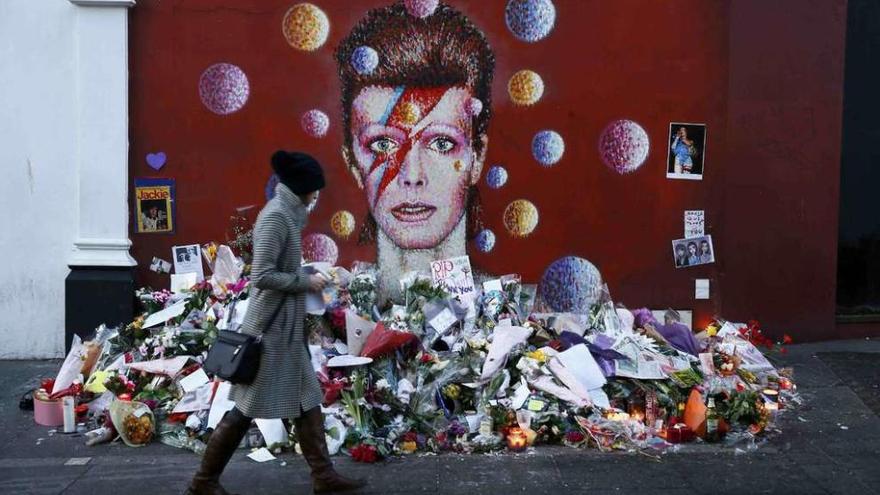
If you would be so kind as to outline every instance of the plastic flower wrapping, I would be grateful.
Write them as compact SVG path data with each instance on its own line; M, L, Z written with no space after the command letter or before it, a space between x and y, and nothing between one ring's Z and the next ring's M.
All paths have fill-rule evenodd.
M364 462L374 462L388 456L447 451L466 452L515 451L541 444L562 444L574 448L616 449L660 452L689 441L713 441L725 446L758 445L776 430L777 416L801 403L789 369L777 369L768 359L792 339L775 344L754 321L742 325L718 319L698 334L678 321L675 311L667 311L662 323L647 309L631 311L614 302L602 279L574 281L590 293L584 305L569 305L560 313L542 295L553 293L525 283L515 274L482 281L473 298L454 297L417 271L401 276L402 300L382 303L377 290L378 268L366 263L356 263L350 268L319 266L332 282L306 316L313 367L323 388L328 440L334 451ZM208 376L200 381L201 365L219 330L235 330L244 321L250 289L247 268L239 258L230 261L227 245L214 248L215 272L204 281L181 293L145 288L136 293L143 311L132 323L116 328L100 327L93 340L75 345L46 396L60 390L75 394L98 438L112 427L132 446L154 440L201 452L219 416L230 407L227 384ZM270 442L257 427L247 442L251 447ZM295 448L295 435L292 442L272 440L273 449ZM87 366L83 365L86 347L95 351ZM714 414L705 404L714 398Z

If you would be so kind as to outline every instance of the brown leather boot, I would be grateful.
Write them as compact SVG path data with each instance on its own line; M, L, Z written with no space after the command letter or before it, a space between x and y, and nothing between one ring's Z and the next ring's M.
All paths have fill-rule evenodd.
M219 479L230 459L251 425L251 419L234 408L225 414L212 433L202 459L201 466L193 478L185 495L231 495L219 484Z
M313 489L315 493L339 492L357 489L366 486L366 481L361 479L351 479L340 475L335 471L327 449L324 428L324 417L320 407L316 407L304 413L295 420L296 433L300 443L303 455L310 467L312 472Z

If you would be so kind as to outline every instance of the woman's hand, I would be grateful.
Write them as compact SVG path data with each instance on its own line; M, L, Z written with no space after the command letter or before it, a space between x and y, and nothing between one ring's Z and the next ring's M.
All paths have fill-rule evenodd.
M320 275L309 275L309 290L315 292L321 292L326 287L327 283L326 279Z

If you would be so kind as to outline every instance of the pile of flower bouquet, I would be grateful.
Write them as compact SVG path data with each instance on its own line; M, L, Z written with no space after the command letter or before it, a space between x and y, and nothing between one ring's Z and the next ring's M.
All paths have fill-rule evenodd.
M403 299L396 304L379 301L376 267L359 263L350 270L328 266L316 267L334 281L307 316L313 365L323 387L328 445L361 461L370 463L388 456L440 451L483 452L507 449L517 451L536 445L555 444L611 450L662 449L688 441L753 442L772 428L779 413L799 403L790 369L777 369L767 357L784 350L764 334L757 322L738 324L718 319L697 334L680 323L672 310L661 316L662 323L648 310L631 311L613 302L606 287L601 289L588 314L556 312L534 296L535 292L512 274L483 285L473 298L454 297L417 273L402 276ZM102 328L87 342L76 341L55 382L39 393L49 397L61 390L72 390L79 404L80 421L88 423L107 440L114 438L114 430L141 443L151 440L200 451L218 418L229 408L228 386L204 374L201 365L219 329L234 329L241 324L250 289L245 264L237 258L225 264L242 267L237 279L211 277L183 292L139 290L143 313L123 328ZM119 401L140 414L116 425L110 413ZM294 434L280 442L272 440L273 449L296 448ZM270 440L255 433L246 440L251 447ZM86 367L87 349L100 350Z

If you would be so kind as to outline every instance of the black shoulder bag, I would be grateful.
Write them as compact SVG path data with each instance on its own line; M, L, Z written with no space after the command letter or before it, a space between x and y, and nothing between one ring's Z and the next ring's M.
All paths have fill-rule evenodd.
M255 336L243 334L235 331L221 330L209 351L203 367L209 373L235 384L250 384L256 376L260 363L262 336ZM284 296L266 326L266 330L271 326L284 304Z

